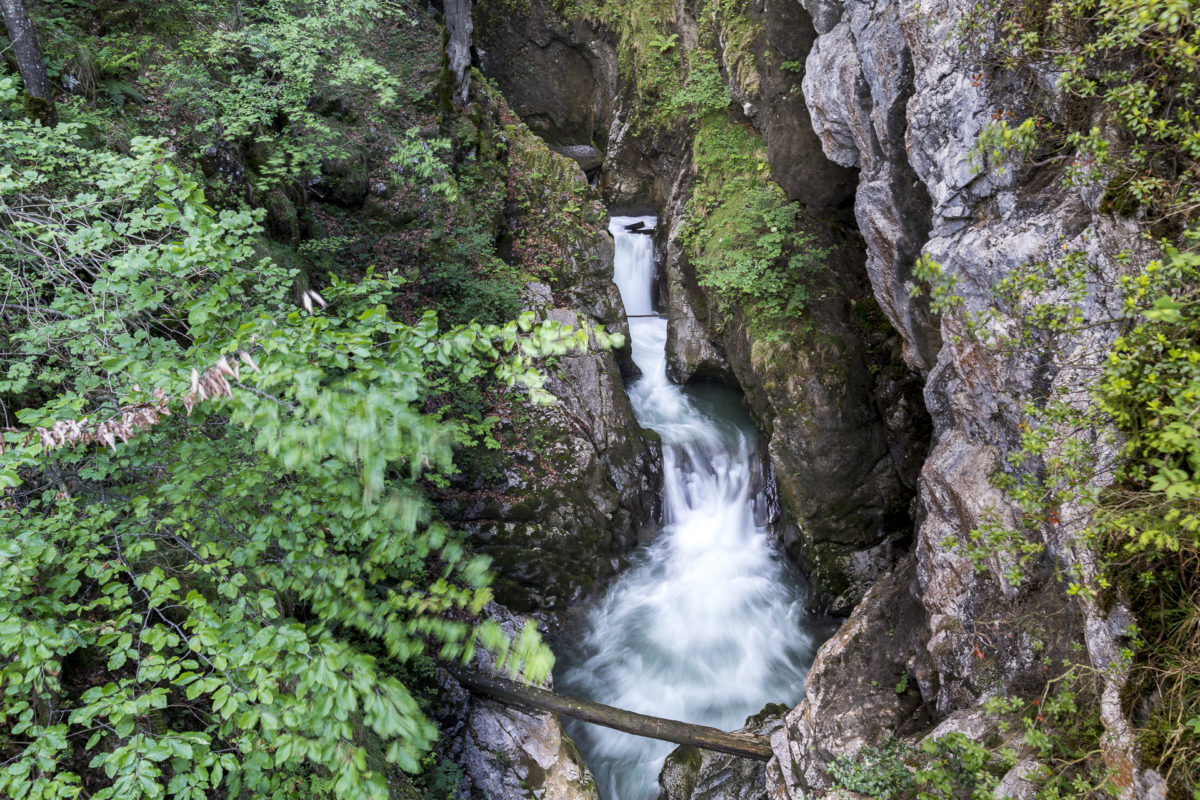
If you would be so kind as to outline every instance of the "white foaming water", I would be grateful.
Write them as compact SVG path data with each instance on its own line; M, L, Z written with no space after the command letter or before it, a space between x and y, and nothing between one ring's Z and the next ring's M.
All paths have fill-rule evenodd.
M613 217L609 226L616 242L615 278L630 318L633 358L644 375L627 390L639 423L658 432L663 440L664 528L651 546L635 555L634 564L590 613L581 640L564 650L559 684L566 690L619 708L733 731L768 702L795 704L803 694L803 679L820 639L830 632L829 624L804 615L802 583L775 549L765 525L756 520L755 505L761 503L755 433L733 390L717 387L681 389L666 376L666 320L652 315L653 261L652 237L627 231L626 226L640 221L653 228L654 217ZM568 726L596 777L604 800L648 800L658 796L657 773L674 745L575 722Z

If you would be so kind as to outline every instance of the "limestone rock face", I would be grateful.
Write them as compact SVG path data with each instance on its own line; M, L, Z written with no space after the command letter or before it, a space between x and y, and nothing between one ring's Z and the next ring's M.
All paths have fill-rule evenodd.
M1102 322L1112 317L1123 249L1138 257L1133 225L1096 212L1097 190L1066 189L1052 169L1017 166L1000 175L985 173L970 153L982 127L1004 109L1014 109L1019 119L1025 104L1054 98L1031 98L1003 82L971 80L957 51L956 22L973 11L965 0L910 1L852 0L836 3L806 1L819 35L807 59L804 88L814 127L829 158L861 171L854 209L867 249L867 269L877 300L904 340L906 361L926 374L925 402L932 418L934 446L920 474L912 598L907 635L922 664L913 676L925 706L939 717L959 718L992 692L1026 693L1049 678L1046 663L1061 664L1079 644L1086 644L1085 659L1106 675L1099 702L1110 763L1121 765L1127 797L1155 784L1155 776L1136 768L1137 753L1118 701L1124 678L1116 655L1129 618L1119 605L1107 609L1069 598L1054 569L1091 571L1087 555L1073 545L1073 536L1086 522L1086 511L1067 502L1047 523L1025 534L1044 545L1047 555L1018 586L1008 581L1016 556L999 547L979 568L962 553L971 531L987 524L1012 525L1016 511L990 480L1019 443L1028 405L1053 397L1080 404L1115 331ZM858 677L878 668L857 661L854 641L876 642L892 624L891 609L867 600L819 654L808 679L807 698L788 718L788 726L775 740L781 776L774 789L787 798L828 785L823 766L835 752L851 752L904 717L894 699L867 692L867 715L838 707L836 697L861 695ZM1035 346L1006 350L997 345L1018 332L1010 315L984 315L994 301L991 287L1037 261L1055 263L1071 251L1085 254L1093 269L1087 291L1074 300L1086 325L1074 333L1033 332ZM958 303L939 318L909 296L913 260L924 252L954 278ZM1085 436L1100 485L1113 456L1095 432L1063 431L1063 436ZM981 322L986 347L967 334L969 317ZM895 585L895 575L873 588L871 595ZM1025 778L1015 773L1008 782L1018 791ZM1048 291L1028 303L1057 299Z
M905 358L912 367L928 371L939 348L938 328L925 303L913 301L906 292L913 264L931 228L928 191L907 160L906 105L914 90L914 65L904 37L908 28L921 23L907 16L915 5L878 0L859 2L844 2L840 20L831 27L833 2L810 2L810 12L823 30L807 57L803 88L815 132L820 136L826 155L841 165L860 169L855 213L867 250L866 268L880 306L905 340Z

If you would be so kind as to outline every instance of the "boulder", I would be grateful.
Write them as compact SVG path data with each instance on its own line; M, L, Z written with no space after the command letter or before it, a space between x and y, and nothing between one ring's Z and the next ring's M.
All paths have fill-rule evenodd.
M673 751L667 757L659 778L662 800L768 800L766 775L767 764L759 761L683 746ZM739 732L767 736L782 726L782 715L788 710L785 705L769 705L757 714L750 716Z
M865 745L878 745L886 735L901 735L929 727L929 702L937 691L937 675L924 647L926 625L916 577L916 560L910 556L871 588L843 626L821 647L806 680L804 700L786 715L783 726L774 732L771 739L775 757L769 764L768 783L771 797L799 798L831 786L825 767L842 753L854 755Z
M466 784L456 796L466 800L519 800L523 798L542 800L600 800L596 784L573 742L563 731L556 715L544 712L526 712L489 699L471 695L443 671L438 671L443 702L454 706L443 718L453 724L445 753L463 769ZM494 602L485 609L486 614L499 623L509 637L516 637L526 620ZM494 657L482 651L477 654L473 668L494 672ZM552 689L552 680L548 677L543 685Z

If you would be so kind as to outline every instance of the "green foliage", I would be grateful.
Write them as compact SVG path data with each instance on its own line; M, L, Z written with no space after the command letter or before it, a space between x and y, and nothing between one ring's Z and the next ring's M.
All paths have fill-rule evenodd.
M1001 777L1018 763L1018 749L977 741L960 732L954 732L922 741L919 750L895 738L886 738L878 747L864 746L855 757L840 755L827 768L834 785L881 800L998 800L994 791ZM994 717L998 728L1012 743L1014 728L1020 732L1019 756L1039 763L1023 777L1035 786L1038 800L1054 800L1071 797L1102 797L1111 793L1110 773L1096 757L1095 746L1102 729L1097 711L1082 707L1074 691L1064 686L1080 686L1094 692L1096 681L1085 681L1073 668L1049 683L1043 695L1030 701L1005 697L990 697L983 708Z
M436 733L399 670L420 655L465 659L479 645L498 651L511 672L543 677L552 659L531 627L510 644L495 625L475 621L489 594L486 563L468 555L460 539L434 518L420 486L421 477L449 470L459 422L422 413L441 375L525 384L535 398L546 398L532 359L586 345L588 334L531 322L440 328L432 312L407 325L388 311L404 282L371 270L354 283L331 277L318 298L328 307L306 314L290 301L294 272L254 255L260 212L212 209L199 182L175 165L158 140L134 138L126 155L88 146L82 126L69 120L50 132L9 115L0 121L0 280L4 285L0 396L6 416L0 460L0 526L11 534L0 546L0 715L7 723L0 737L0 794L15 797L74 797L84 788L95 798L388 797L392 770L417 770ZM102 447L79 440L79 434L116 421L122 433ZM14 82L2 78L0 108L16 99Z
M678 34L672 33L666 36L661 34L657 34L652 37L649 43L650 46L656 48L660 53L664 53L674 47L678 39Z
M855 757L840 755L828 765L828 772L835 786L867 795L876 800L886 800L908 796L915 785L913 769L907 764L914 760L915 752L901 740L889 736L877 747L868 745L863 747Z
M1097 390L1097 406L1127 434L1122 483L1104 497L1097 529L1110 549L1110 580L1132 596L1141 627L1139 652L1135 664L1135 683L1141 691L1163 696L1142 734L1143 745L1175 782L1184 786L1200 783L1200 737L1189 722L1200 710L1200 572L1196 567L1200 551L1200 433L1195 416L1200 392L1200 321L1197 300L1200 295L1200 253L1167 249L1164 256L1124 282L1126 309L1134 324L1114 343Z
M929 286L930 310L940 314L948 312L961 306L962 300L955 291L960 277L955 274L946 272L943 266L927 256L922 255L915 263L913 269L913 277ZM921 297L926 290L919 283L913 283L909 288L910 297Z
M1153 262L1139 277L1126 280L1126 302L1129 310L1144 308L1141 320L1113 346L1099 389L1100 409L1131 435L1126 450L1140 466L1136 477L1148 482L1148 489L1182 505L1200 501L1200 421L1194 417L1200 401L1200 253L1169 249L1165 258ZM1197 520L1179 513L1164 519L1177 534L1197 536ZM1134 546L1155 546L1178 550L1177 537L1168 535L1157 544L1138 539Z
M391 157L391 163L397 170L401 181L408 183L429 184L432 191L442 195L448 202L455 202L459 197L459 191L454 178L440 156L450 152L452 144L450 139L442 137L436 138L422 138L419 129L414 127L407 130L403 139Z
M1008 160L1015 156L1018 160L1027 158L1038 146L1037 121L1032 118L1028 118L1015 127L1010 126L1007 119L1003 118L992 122L982 128L972 154L983 164L990 164L1001 174Z
M321 112L324 98L367 97L384 108L395 103L403 88L395 75L372 57L361 39L377 25L408 20L398 4L379 0L308 0L300 4L279 0L256 4L253 15L242 18L242 25L230 26L207 16L221 11L198 3L193 12L198 19L216 23L188 41L155 71L152 78L173 104L200 112L195 125L198 150L221 141L252 145L250 180L256 192L263 193L279 185L316 175L322 160L339 155L340 147L335 129Z
M729 89L712 55L705 50L698 50L690 53L688 57L688 75L684 85L672 96L669 106L678 111L685 111L690 119L697 119L711 113L725 111L732 99Z
M757 92L759 84L758 59L766 36L762 22L747 0L705 0L703 5L704 13L701 18L701 31L706 32L715 50L720 53L731 82L748 95Z
M702 120L694 145L694 159L699 175L686 209L686 220L680 236L702 285L715 289L720 296L744 308L757 331L768 336L788 320L801 317L828 252L817 246L814 235L798 229L798 205L789 202L780 187L771 180L763 142L750 130L713 113Z
M1200 158L1200 34L1192 5L1185 0L1121 0L1022 2L986 0L960 24L961 45L988 69L1052 71L1068 99L1063 115L1044 112L1027 118L1013 129L1006 118L995 121L983 133L979 150L999 165L1009 152L1023 158L1038 149L1059 149L1068 159L1064 177L1072 184L1106 183L1109 209L1127 213L1141 206L1156 220L1167 220L1177 233L1200 207L1200 182L1195 165ZM1096 125L1089 110L1100 110L1108 125Z
M993 766L993 755L987 748L959 732L953 732L922 743L922 751L926 757L922 767L915 773L915 781L920 788L917 794L918 800L993 800L992 790L998 781L997 771L1001 773L1013 764L1013 759L1002 761L1000 765Z

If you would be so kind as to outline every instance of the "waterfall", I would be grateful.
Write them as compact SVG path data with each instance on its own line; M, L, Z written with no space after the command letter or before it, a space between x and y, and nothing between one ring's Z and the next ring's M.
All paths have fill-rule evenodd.
M577 641L563 647L559 685L573 693L628 710L732 730L770 701L794 704L802 697L804 676L828 624L803 613L803 583L780 554L762 516L755 429L740 405L740 393L725 387L679 387L666 377L666 319L653 315L653 246L651 236L628 231L629 225L655 226L655 217L613 217L609 226L616 243L614 273L629 318L633 357L643 375L627 389L639 422L663 438L664 527L652 544L634 555L633 564L589 613ZM569 726L598 782L603 800L649 800L658 796L657 775L673 745L578 723Z

